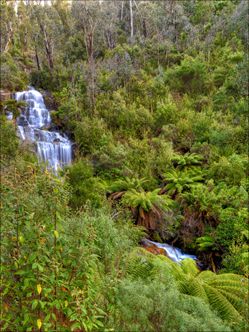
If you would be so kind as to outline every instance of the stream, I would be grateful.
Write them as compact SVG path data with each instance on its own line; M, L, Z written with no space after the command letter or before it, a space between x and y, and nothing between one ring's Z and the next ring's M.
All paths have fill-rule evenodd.
M151 241L147 239L144 239L143 242L145 246L149 246L151 245L164 250L167 257L168 257L175 262L180 262L184 259L189 258L195 260L197 260L197 257L194 255L187 254L182 251L182 250L178 248L173 246L166 243L162 243Z

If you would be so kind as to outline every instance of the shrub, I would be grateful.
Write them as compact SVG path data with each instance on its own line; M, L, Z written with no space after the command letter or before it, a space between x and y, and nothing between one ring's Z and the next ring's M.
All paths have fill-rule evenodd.
M197 94L202 94L208 91L209 89L208 71L205 62L199 58L194 58L187 56L181 62L181 64L172 68L168 69L165 73L165 81L171 88L176 90L182 93Z
M70 200L70 205L74 208L80 208L84 206L88 203L95 207L98 207L104 204L105 199L103 187L100 181L97 177L94 177L93 166L86 160L80 160L72 165L73 166L68 167L67 175L68 181L70 185L72 193L72 196Z
M108 131L105 124L103 120L96 118L84 117L81 122L75 122L75 127L74 132L75 140L79 148L81 154L84 155L95 152L108 144L112 138L112 134Z

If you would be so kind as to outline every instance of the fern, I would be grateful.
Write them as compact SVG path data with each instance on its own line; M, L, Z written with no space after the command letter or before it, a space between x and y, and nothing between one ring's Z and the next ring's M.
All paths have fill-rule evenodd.
M181 263L181 268L184 273L189 275L196 276L199 272L199 271L194 260L188 258L188 259L183 260Z
M241 320L242 318L240 314L232 304L227 297L223 295L220 291L215 288L205 284L205 290L208 297L209 303L213 309L217 311L218 312L222 319L229 320Z
M203 159L204 158L200 155L193 153L187 153L184 155L175 155L172 159L172 161L176 163L179 168L182 169L189 166L196 165L200 165Z
M131 208L134 213L134 217L136 218L136 224L140 225L148 229L155 230L157 226L158 221L163 219L164 213L169 210L172 205L173 205L173 201L165 195L159 195L160 188L150 192L146 192L143 190L139 191L134 189L130 189L123 195L122 200L122 204L127 207Z
M128 275L132 278L137 279L145 279L151 276L153 267L153 255L144 249L142 248L137 248L131 252L126 263L126 268L125 270Z
M112 193L123 192L127 191L131 189L142 190L143 186L148 180L147 180L144 178L139 179L137 178L133 178L125 177L124 179L120 179L110 184L110 185L107 189L108 193Z
M199 182L203 181L203 174L200 170L195 168L195 169L186 170L180 171L179 169L173 170L164 174L164 181L167 183L165 187L165 190L167 190L169 194L181 193L192 188L194 186Z
M199 271L194 261L190 259L183 260L181 264L177 264L164 256L155 256L143 250L139 252L139 258L143 257L148 262L141 269L137 267L133 263L129 263L138 274L148 273L149 277L153 277L154 266L156 265L156 261L160 261L165 264L166 267L164 271L173 276L179 291L184 294L200 298L211 306L211 308L219 314L222 319L237 321L243 320L246 316L247 309L248 281L245 277L231 273L218 275L210 271ZM136 252L135 256L138 255Z

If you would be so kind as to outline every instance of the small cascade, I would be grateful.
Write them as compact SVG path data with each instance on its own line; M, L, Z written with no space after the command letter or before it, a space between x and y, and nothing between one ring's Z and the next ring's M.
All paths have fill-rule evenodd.
M150 244L154 245L158 248L163 249L168 257L172 260L176 262L179 262L183 260L183 259L190 258L194 260L198 259L197 258L196 256L187 254L181 251L181 249L177 248L165 243L160 243L151 241L147 239L145 241L144 239L144 244Z
M72 160L72 145L70 141L66 136L54 131L47 130L51 124L51 119L50 114L45 105L43 97L41 93L30 87L28 91L18 92L14 95L17 101L25 101L27 105L25 109L17 120L18 128L18 135L22 141L27 141L36 143L37 154L40 161L47 163L49 169L51 169L57 174L58 169L70 164Z

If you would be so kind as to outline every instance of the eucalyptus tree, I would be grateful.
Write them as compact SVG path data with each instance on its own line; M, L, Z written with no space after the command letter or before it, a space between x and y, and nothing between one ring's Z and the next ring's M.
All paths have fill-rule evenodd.
M5 0L4 0L0 2L1 18L1 53L7 53L10 48L12 44L13 46L14 40L14 35L16 31L16 28L17 18L15 14L14 6Z

